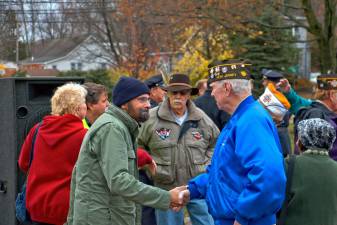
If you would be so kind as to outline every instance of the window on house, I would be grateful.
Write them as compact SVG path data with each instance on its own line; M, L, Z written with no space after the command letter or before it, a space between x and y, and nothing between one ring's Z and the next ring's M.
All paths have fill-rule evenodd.
M101 69L107 69L107 65L108 64L104 63L99 64L101 65Z
M57 69L57 65L52 65L52 69L58 70Z
M81 71L83 66L82 67L82 63L77 63L77 68L80 72Z
M75 63L71 63L71 70L76 70L76 64Z

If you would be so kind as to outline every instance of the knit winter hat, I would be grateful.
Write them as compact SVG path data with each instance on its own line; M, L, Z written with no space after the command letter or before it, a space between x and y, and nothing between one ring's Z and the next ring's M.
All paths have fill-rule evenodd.
M312 149L331 150L331 149L336 138L336 132L332 125L328 122L322 119L318 118L313 118L311 119L303 120L298 123L297 127L298 133L298 137L302 144L308 149Z
M119 107L129 101L141 95L145 94L149 94L150 91L148 87L142 82L141 81L131 77L126 77L122 76L116 85L113 90L112 97L112 103Z

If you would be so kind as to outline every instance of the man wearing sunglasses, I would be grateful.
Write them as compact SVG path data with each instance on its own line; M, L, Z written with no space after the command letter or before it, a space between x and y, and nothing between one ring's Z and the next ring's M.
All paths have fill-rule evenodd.
M138 140L139 146L149 151L157 165L157 171L153 178L155 186L168 190L178 186L185 186L190 179L205 171L205 167L210 163L214 147L219 131L217 127L207 115L190 100L191 96L198 93L198 89L192 88L189 77L184 74L173 74L170 78L167 86L162 88L167 91L167 98L157 107L150 110L150 118L142 126ZM207 206L205 200L196 199L189 202L186 206L193 225L210 225L214 224L212 219L208 212ZM183 224L184 216L184 209L177 212L170 210L156 210L156 219L157 225L164 225L168 224L173 225Z

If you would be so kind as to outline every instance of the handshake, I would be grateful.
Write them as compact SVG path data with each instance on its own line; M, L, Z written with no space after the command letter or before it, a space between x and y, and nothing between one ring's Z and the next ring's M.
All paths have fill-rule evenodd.
M181 187L177 187L169 191L170 193L170 200L171 200L170 204L170 208L176 212L177 212L184 206L189 202L190 198L190 193L186 186L179 186Z

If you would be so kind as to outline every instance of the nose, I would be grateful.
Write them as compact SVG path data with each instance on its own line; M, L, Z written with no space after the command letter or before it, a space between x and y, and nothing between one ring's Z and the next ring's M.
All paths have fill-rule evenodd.
M150 99L148 99L145 104L145 108L150 109L151 107L150 103Z

